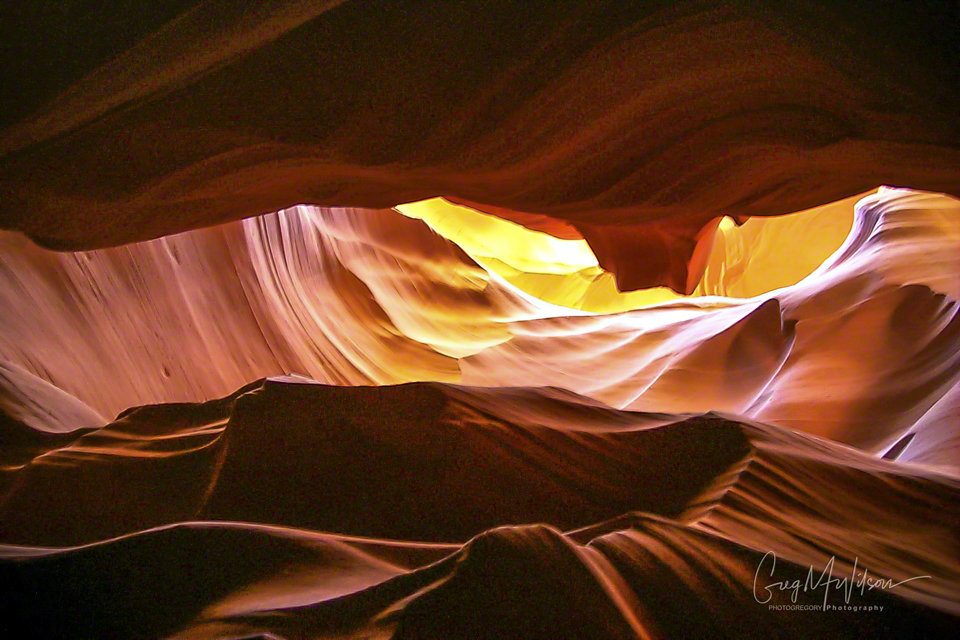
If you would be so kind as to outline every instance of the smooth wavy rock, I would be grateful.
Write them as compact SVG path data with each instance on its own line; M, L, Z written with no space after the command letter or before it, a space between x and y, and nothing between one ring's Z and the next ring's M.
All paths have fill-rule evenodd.
M615 277L601 268L589 245L583 240L557 238L440 198L425 201L405 204L394 208L407 216L423 220L436 232L460 246L475 260L523 291L552 304L597 313L624 311L685 298L666 286L631 292L618 292ZM874 191L826 205L780 217L755 217L739 224L731 218L725 218L716 225L712 246L697 258L704 262L703 276L691 295L748 298L793 285L811 274L843 244L851 231L857 202Z
M570 312L538 301L501 282L423 224L390 211L366 211L360 216L344 210L301 207L256 219L105 251L68 254L45 251L11 234L0 237L0 321L0 355L77 396L109 417L131 406L161 402L206 400L222 396L254 379L293 371L320 381L341 384L386 384L420 380L459 381L457 358L509 339L508 321Z
M802 638L812 633L857 637L865 631L951 635L960 627L960 565L956 552L960 480L927 468L883 460L813 436L725 415L674 416L619 411L560 390L475 388L429 383L384 387L331 387L298 378L259 381L211 404L145 406L34 460L22 469L0 505L4 621L23 621L34 635L118 637L348 637L439 638L552 637L613 638L769 634ZM876 607L873 611L804 612L771 610L768 605L792 605L792 582L813 580L795 596L797 604Z
M464 383L480 385L557 385L621 408L676 411L726 410L827 437L878 453L891 446L960 379L960 277L960 204L955 199L900 190L883 190L858 202L853 230L844 245L821 268L799 283L746 300L704 299L645 308L621 314L578 316L518 322L510 326L515 338L460 361Z
M885 453L885 457L906 461L937 466L951 471L956 474L960 474L960 431L956 427L960 422L960 382L938 400L920 419L916 421L906 434Z
M752 0L613 3L596 0L454 2L158 0L152 3L21 3L3 14L0 133L0 627L21 638L431 638L960 637L960 200L960 13L951 3L880 0L869 7ZM488 236L515 223L556 236L492 251ZM458 211L441 224L426 214L434 202ZM815 207L809 216L771 217Z
M394 213L301 207L263 217L122 248L74 254L51 253L7 235L0 247L1 357L81 399L102 415L113 416L128 407L159 402L199 402L222 396L256 378L294 372L331 384L389 384L428 380L495 386L558 386L620 408L676 412L729 411L831 438L881 455L897 442L960 380L960 279L960 202L942 195L886 189L859 202L849 239L822 267L801 282L748 299L699 298L612 314L587 314L534 300L469 258L460 248L432 232L424 223Z
M538 228L584 236L624 290L664 285L689 294L697 284L718 218L778 215L832 202L888 183L960 195L960 96L955 68L956 11L925 3L889 3L871 12L793 3L699 1L618 5L598 1L449 3L316 0L298 3L275 0L244 8L227 2L167 3L156 15L182 14L164 24L156 16L141 21L154 27L105 56L103 39L69 24L56 26L92 41L87 75L65 75L48 103L22 96L34 108L0 134L0 227L22 231L45 246L74 250L116 246L309 203L380 209L441 194ZM24 45L18 31L35 29L12 22L12 50L28 60L50 44Z
M0 361L0 492L6 492L19 471L31 463L34 459L73 441L80 435L103 427L109 422L80 401L49 383L8 362Z

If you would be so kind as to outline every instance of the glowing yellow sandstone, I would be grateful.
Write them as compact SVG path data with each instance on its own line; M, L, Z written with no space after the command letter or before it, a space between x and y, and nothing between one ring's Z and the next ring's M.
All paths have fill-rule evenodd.
M852 226L854 205L864 194L833 203L781 217L752 218L740 227L729 218L724 218L717 227L715 240L706 262L705 272L692 296L683 296L665 287L626 293L618 292L613 275L602 270L585 240L563 240L440 198L400 205L396 209L408 217L421 219L440 235L456 243L475 260L520 289L549 303L590 312L617 312L691 297L714 296L747 298L795 284L810 274L843 243Z

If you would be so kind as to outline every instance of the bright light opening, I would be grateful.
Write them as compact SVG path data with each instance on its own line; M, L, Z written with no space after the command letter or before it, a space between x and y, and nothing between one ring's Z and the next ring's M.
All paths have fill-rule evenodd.
M515 223L437 198L397 206L397 210L408 217L421 219L437 233L457 244L476 261L525 292L550 303L591 312L615 312L693 297L712 296L748 298L795 284L810 274L841 246L852 226L856 203L865 193L830 204L779 217L753 218L739 227L728 217L721 221L703 278L691 296L683 296L665 287L622 293L618 291L612 274L602 270L585 240L562 240L541 232L529 230Z

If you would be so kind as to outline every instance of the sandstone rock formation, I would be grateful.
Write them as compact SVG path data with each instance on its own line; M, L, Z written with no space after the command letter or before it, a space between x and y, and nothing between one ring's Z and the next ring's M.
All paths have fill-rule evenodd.
M954 637L960 635L960 78L957 9L932 1L813 8L802 2L447 2L158 0L146 14L124 0L88 13L90 3L25 3L0 21L8 85L23 92L0 96L0 628L36 638L389 638Z

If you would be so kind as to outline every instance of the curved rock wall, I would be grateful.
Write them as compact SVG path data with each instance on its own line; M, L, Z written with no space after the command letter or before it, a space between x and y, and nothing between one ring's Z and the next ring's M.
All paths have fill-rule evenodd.
M891 3L904 20L849 15L843 8L812 10L803 6L713 2L653 3L627 8L605 2L482 3L385 3L357 0L348 2L262 3L253 11L218 2L203 3L88 75L0 136L0 227L23 231L49 247L91 250L279 210L297 204L384 208L441 194L555 232L583 234L624 291L663 285L689 294L699 280L701 266L691 259L711 234L700 231L718 216L777 215L821 205L889 183L960 195L960 133L956 121L960 98L953 86L943 19L921 40L908 28L924 10Z

